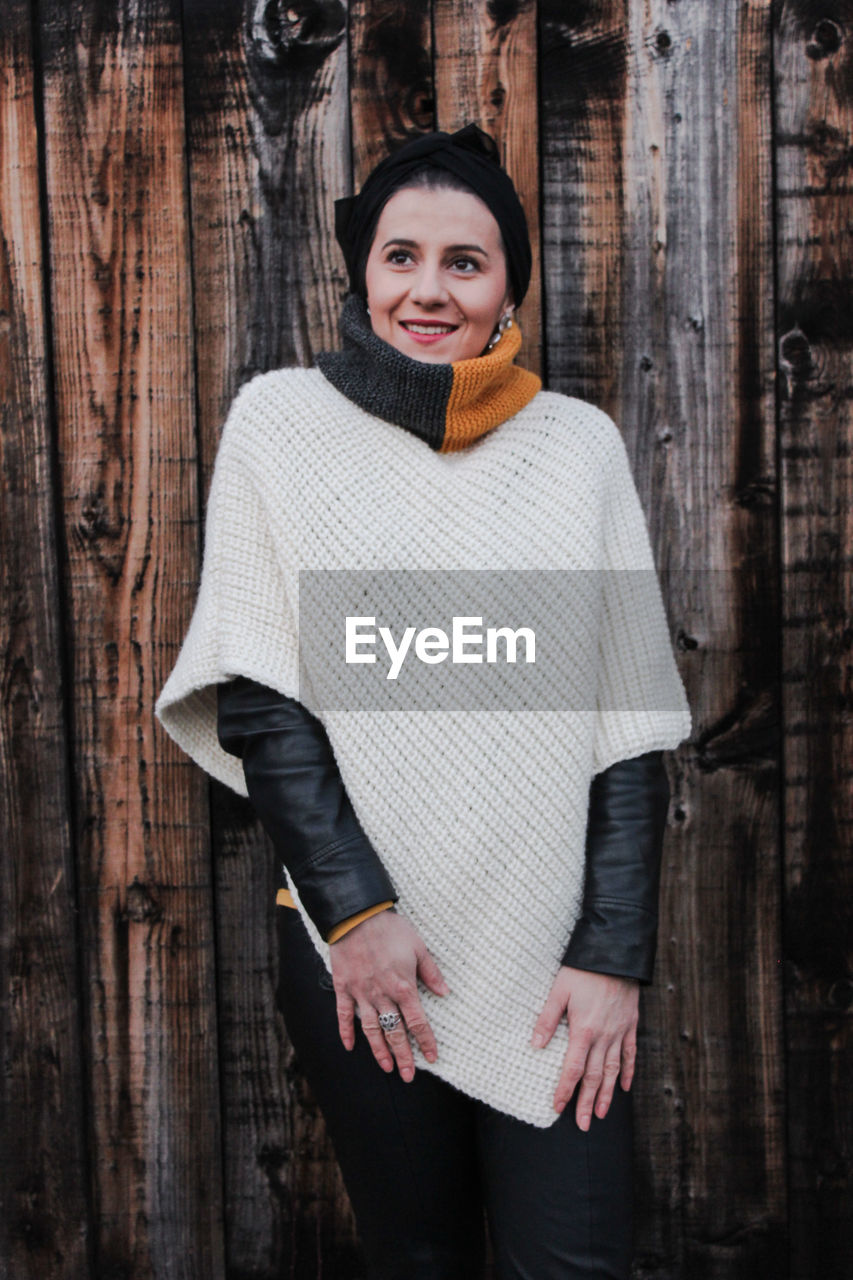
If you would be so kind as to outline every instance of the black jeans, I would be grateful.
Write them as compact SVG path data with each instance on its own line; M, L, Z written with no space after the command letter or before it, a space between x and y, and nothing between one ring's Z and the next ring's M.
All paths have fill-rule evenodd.
M553 1125L544 1129L522 1122L458 1091L428 1070L418 1069L410 1084L380 1068L360 1030L353 1051L344 1050L338 1033L335 998L330 979L296 909L276 906L279 947L278 1004L301 1068L322 1111L351 1201L372 1280L476 1280L483 1275L483 1211L485 1207L499 1280L628 1280L632 1250L632 1097L617 1084L608 1114L603 1120L594 1116L588 1133L576 1127L573 1098Z

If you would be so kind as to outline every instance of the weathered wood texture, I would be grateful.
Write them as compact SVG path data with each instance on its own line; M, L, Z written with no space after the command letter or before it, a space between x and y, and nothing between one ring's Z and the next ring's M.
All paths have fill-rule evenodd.
M853 1216L850 1187L853 1158L853 936L849 909L853 898L853 688L851 684L853 527L853 3L780 3L775 32L778 275L779 443L781 474L783 723L784 727L784 932L791 1274L838 1278L853 1271L850 1239Z
M37 12L43 75L43 108L55 398L66 553L62 567L67 592L78 878L87 998L86 1057L90 1111L94 1275L169 1278L222 1275L222 1210L212 903L206 789L197 771L154 725L153 700L175 660L197 584L199 511L193 405L192 332L179 11L169 0L144 5L128 0L118 5L42 3Z
M0 9L0 143L0 512L0 673L0 805L4 832L0 854L0 1032L3 1060L0 1096L0 1271L5 1276L47 1276L70 1280L89 1274L86 1238L90 1220L78 957L79 949L72 850L67 723L63 698L64 635L59 591L54 482L48 391L50 375L43 281L35 86L29 5L23 0L13 0Z
M647 993L642 1070L638 1092L639 1266L654 1275L726 1277L781 1273L786 1259L779 898L777 582L766 569L776 563L774 385L770 68L770 5L764 0L684 7L660 1L629 10L628 73L622 165L625 259L622 278L619 397L613 409L628 442L668 592L669 612L695 719L691 741L673 755L673 798L662 891L658 983Z
M222 423L238 386L257 371L285 364L310 363L315 350L333 345L345 279L333 233L332 200L350 185L346 10L334 2L312 16L307 10L275 16L266 4L219 7L188 3L184 5L186 106L193 263L199 445L206 497ZM227 1275L313 1278L323 1273L354 1275L354 1222L334 1156L315 1103L299 1085L298 1067L274 1007L276 960L272 922L276 872L272 851L246 803L219 785L212 786L212 840L215 863L217 972L225 1201L227 1206L226 1257Z
M644 992L637 1085L637 1280L716 1280L752 1276L837 1280L853 1271L851 1164L850 568L851 114L853 2L609 0L597 5L525 0L300 0L288 2L9 0L0 15L4 78L0 86L0 551L5 591L0 739L5 829L0 936L0 1032L5 1062L0 1170L0 1276L38 1280L347 1278L366 1274L350 1207L319 1112L275 1007L274 858L245 801L206 781L155 724L152 708L190 619L203 553L204 507L221 427L236 389L256 371L301 362L333 343L347 276L333 233L333 198L357 188L378 158L411 136L475 119L498 138L529 215L537 264L521 314L526 360L552 388L600 403L622 427L649 522L695 722L691 740L673 754L656 985Z
M413 137L436 128L431 9L430 5L402 5L393 0L353 0L349 8L350 117L353 142L353 175L355 190L359 189L370 170L391 150Z
M766 4L628 5L617 2L588 9L586 21L568 24L561 4L542 5L542 118L555 122L543 140L543 258L562 264L546 290L546 365L552 387L601 402L622 426L648 516L695 722L691 740L671 756L673 795L664 864L657 984L644 994L637 1102L638 1275L728 1277L783 1273L785 1209L780 984L778 965L779 894L777 685L774 636L778 608L774 575L759 575L775 563L773 369L769 61L769 8Z

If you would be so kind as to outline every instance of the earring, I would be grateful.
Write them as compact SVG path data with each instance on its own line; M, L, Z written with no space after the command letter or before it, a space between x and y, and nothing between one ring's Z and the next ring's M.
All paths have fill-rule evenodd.
M491 350L500 340L504 332L512 326L513 322L511 310L504 313L499 322L498 326L487 345L487 350Z

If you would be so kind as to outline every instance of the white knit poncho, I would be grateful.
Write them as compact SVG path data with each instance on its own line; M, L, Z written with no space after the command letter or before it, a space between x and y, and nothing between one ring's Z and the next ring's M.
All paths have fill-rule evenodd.
M521 410L467 448L442 454L408 431L361 410L314 369L282 369L255 376L235 397L223 431L208 502L202 580L190 627L155 711L168 733L210 774L246 796L241 762L218 746L215 684L240 674L301 700L323 721L356 813L399 892L398 909L412 921L447 979L451 994L440 998L421 986L421 999L437 1040L438 1060L430 1065L413 1043L416 1064L502 1112L543 1128L556 1121L553 1098L569 1036L565 1020L544 1050L531 1048L530 1039L581 907L588 791L592 776L614 762L654 749L674 749L691 732L690 712L674 658L645 523L622 438L609 416L585 402L543 389ZM480 694L438 697L451 665L418 661L413 643L394 690L406 679L412 697L380 705L388 663L382 643L375 644L376 664L343 668L343 619L327 620L340 648L299 637L300 570L334 570L481 570L486 586L507 570L514 626L544 615L552 582L569 582L565 655L553 688L531 685L532 697L499 700L520 669L502 662L476 668ZM423 575L413 575L411 597L397 599L399 620L451 629L451 616L421 594ZM355 612L384 623L386 602L360 596ZM329 950L290 888L316 948L329 968ZM463 604L456 614L482 616L483 628L507 621ZM392 593L408 580L399 572L388 577ZM548 664L537 632L537 665Z

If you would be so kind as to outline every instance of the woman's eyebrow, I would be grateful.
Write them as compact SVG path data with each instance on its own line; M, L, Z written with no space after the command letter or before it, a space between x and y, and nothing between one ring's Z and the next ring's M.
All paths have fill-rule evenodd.
M488 252L480 246L475 244L453 244L445 247L450 251L454 252L467 251L471 251L479 253L488 258ZM393 244L403 245L409 247L417 247L417 242L411 239L396 237L385 242L382 247L383 250Z

